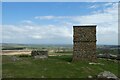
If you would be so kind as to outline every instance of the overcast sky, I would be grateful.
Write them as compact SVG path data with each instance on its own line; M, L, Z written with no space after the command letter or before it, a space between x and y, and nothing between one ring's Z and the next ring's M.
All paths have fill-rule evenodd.
M96 24L97 26L97 44L105 44L114 45L118 44L118 3L108 2L73 2L69 3L63 2L38 2L3 2L2 5L2 11L3 17L2 15L3 27L3 36L2 38L4 43L11 43L36 44L72 44L73 42L73 25L93 24Z

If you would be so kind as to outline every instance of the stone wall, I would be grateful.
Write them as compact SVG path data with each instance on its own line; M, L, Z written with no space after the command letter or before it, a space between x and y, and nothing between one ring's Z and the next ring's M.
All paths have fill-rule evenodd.
M73 36L74 40L73 55L73 61L84 60L95 61L96 59L96 26L95 25L89 26L90 25L86 26L73 26L74 30L74 35Z
M31 56L33 56L35 58L42 58L40 59L48 58L48 51L44 51L34 50L31 52Z

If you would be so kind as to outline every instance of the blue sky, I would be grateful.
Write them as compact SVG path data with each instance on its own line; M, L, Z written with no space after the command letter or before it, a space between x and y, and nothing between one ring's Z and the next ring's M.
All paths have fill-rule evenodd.
M2 38L4 43L13 43L40 44L72 44L73 42L73 28L72 30L73 25L92 24L96 24L97 26L97 44L117 44L118 37L117 14L117 3L107 2L3 2L2 5L2 12L3 38Z
M118 2L120 0L1 0L4 2Z
M11 23L13 24L18 23L23 20L26 19L28 19L33 20L34 16L47 16L45 15L50 16L48 15L52 16L50 15L57 16L77 16L88 15L92 14L93 11L96 11L103 10L104 6L103 6L96 8L92 9L94 8L88 8L91 6L95 4L96 5L102 5L106 3L102 2L104 3L95 2L97 3L81 2L73 2L75 3L71 2L68 3L64 2L40 2L42 3L34 2L21 2L17 3L19 2L15 2L11 3L7 2L5 3L3 3L3 12L2 10L3 16L3 24L10 24L8 23L12 24ZM108 5L106 8L109 7Z

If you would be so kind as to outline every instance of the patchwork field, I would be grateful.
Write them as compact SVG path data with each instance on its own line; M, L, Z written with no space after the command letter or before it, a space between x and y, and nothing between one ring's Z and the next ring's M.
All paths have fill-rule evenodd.
M2 55L15 55L26 54L30 55L31 51L32 50L2 50Z
M2 50L2 55L12 55L10 56L15 55L31 55L31 50ZM68 55L72 55L72 51L71 53L63 53L65 54L59 53L49 52L48 55L51 56L57 56Z

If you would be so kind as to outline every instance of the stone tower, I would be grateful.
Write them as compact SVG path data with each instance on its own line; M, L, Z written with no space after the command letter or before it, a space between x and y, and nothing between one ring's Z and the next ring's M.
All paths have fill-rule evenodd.
M74 33L73 37L74 41L73 39L74 44L73 51L73 61L86 60L92 61L96 61L96 25L84 25L80 26L73 26L73 27L74 32L73 30Z

